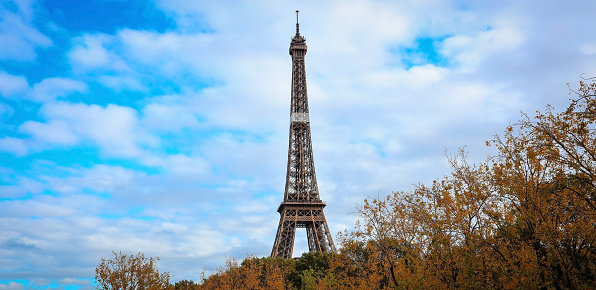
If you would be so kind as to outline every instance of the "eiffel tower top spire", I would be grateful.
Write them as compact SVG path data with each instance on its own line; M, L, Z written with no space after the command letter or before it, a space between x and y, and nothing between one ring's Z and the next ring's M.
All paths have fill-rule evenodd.
M299 10L296 10L296 15L297 19L296 26L296 36L300 36L299 29L299 23L298 18Z
M296 35L292 38L290 46L289 53L294 59L294 57L301 58L303 59L307 49L305 37L301 36L299 31L299 27L298 16L299 10L296 10L296 15L297 19L296 26Z

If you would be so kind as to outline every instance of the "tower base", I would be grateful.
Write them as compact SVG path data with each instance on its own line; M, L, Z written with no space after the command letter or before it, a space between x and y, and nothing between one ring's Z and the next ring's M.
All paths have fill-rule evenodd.
M311 252L336 252L323 211L326 203L297 203L283 202L278 209L280 216L280 220L276 237L271 256L272 257L292 258L296 228L306 228L309 250Z

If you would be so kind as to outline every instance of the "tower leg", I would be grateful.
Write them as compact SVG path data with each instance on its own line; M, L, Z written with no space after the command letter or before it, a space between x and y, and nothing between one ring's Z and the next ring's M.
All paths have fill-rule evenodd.
M319 226L317 222L313 222L313 223L308 225L306 228L308 243L310 252L321 252L321 248L322 248L320 244L319 234L317 230L318 225Z
M272 251L271 256L274 257L281 257L287 259L292 258L295 235L296 228L297 224L296 219L296 211L292 210L286 209L281 214L275 241Z
M332 252L336 252L333 241L326 222L324 221L316 221L311 224L307 226L307 235L309 246L309 251L314 252L324 252L328 253Z

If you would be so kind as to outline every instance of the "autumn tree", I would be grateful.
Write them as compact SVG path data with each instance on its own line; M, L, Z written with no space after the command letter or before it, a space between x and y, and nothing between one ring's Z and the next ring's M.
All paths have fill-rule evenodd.
M187 280L185 279L179 281L174 284L174 289L177 290L189 290L198 289L200 285L191 280Z
M143 253L138 253L135 257L132 253L112 252L112 256L108 259L102 258L95 271L95 279L98 289L163 289L170 289L169 278L170 280L170 274L166 272L160 274L156 265L159 257L155 258L151 257L148 260Z
M412 192L397 192L385 198L370 198L357 208L360 220L355 231L342 237L343 247L355 264L374 263L380 267L386 281L399 288L439 288L443 289L468 288L568 288L589 289L596 283L596 86L592 81L581 81L575 97L565 111L556 114L551 106L544 112L537 112L533 119L524 114L520 123L507 127L504 134L487 143L497 149L497 154L478 166L468 164L464 150L447 157L453 169L450 175L430 186L418 185Z
M288 260L280 258L258 258L250 255L241 262L237 259L228 257L225 261L225 265L221 267L214 273L208 276L204 272L201 285L196 289L277 289L281 290L291 288L290 275L295 272L294 260Z

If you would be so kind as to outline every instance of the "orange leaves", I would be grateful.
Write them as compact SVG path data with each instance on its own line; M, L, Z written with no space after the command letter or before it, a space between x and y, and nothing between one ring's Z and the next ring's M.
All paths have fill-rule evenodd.
M159 274L156 263L160 259L152 257L148 259L142 253L138 253L135 257L132 253L112 252L112 257L109 259L102 258L99 265L95 268L95 279L98 289L166 289L170 287L169 280L170 276L168 272Z
M468 164L463 150L448 158L452 168L452 174L441 182L435 181L430 188L421 185L411 192L398 192L385 198L367 199L365 205L357 208L360 222L349 239L344 239L344 247L354 243L365 245L364 251L375 251L364 256L384 267L385 279L397 287L410 286L442 288L536 288L543 287L566 288L585 288L596 283L596 126L596 84L581 82L577 95L566 111L558 114L548 105L545 114L538 111L534 120L525 115L518 125L507 127L503 136L496 136L487 146L495 145L498 155L477 166Z
M225 266L219 269L217 273L203 279L203 283L197 289L287 289L288 285L286 278L287 274L293 270L293 260L284 260L280 258L264 258L248 257L240 264L235 258L226 258Z

